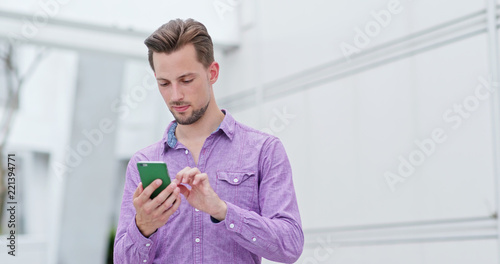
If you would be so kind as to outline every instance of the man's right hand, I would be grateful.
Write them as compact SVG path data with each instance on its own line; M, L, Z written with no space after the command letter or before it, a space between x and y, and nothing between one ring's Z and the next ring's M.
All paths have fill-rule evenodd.
M141 182L133 194L133 204L136 210L136 214L135 218L136 224L141 233L146 237L148 237L156 231L160 227L166 224L171 215L177 210L181 202L180 190L177 186L176 180L169 185L153 199L149 199L151 195L162 183L161 179L157 179L144 189Z

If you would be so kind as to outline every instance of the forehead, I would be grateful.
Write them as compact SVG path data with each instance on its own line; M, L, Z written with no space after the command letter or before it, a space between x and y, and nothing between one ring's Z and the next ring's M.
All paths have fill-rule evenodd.
M189 44L169 54L165 53L161 53L153 52L153 62L155 70L157 77L163 76L164 77L171 77L178 76L188 71L191 72L196 72L204 69L203 65L198 61L195 48L192 44Z

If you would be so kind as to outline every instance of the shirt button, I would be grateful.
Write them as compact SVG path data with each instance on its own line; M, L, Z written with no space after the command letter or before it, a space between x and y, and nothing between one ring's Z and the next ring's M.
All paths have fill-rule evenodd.
M200 241L199 237L198 239L197 237L195 240L196 243L199 243Z
M233 181L233 182L237 183L239 181L236 177Z
M199 210L195 208L195 211L198 212Z
M148 260L143 260L144 263L148 262L146 261Z
M254 241L255 243L256 239L255 237L251 239L253 240L251 241Z
M189 152L186 148L185 153L186 154L190 153Z
M229 226L230 228L234 228L234 224L232 222Z
M148 243L144 246L149 247L151 245Z

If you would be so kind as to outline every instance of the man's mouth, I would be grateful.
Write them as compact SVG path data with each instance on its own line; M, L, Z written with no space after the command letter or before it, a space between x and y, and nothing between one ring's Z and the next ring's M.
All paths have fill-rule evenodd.
M176 111L179 112L183 112L187 110L189 107L189 105L185 105L183 106L175 106L171 107Z

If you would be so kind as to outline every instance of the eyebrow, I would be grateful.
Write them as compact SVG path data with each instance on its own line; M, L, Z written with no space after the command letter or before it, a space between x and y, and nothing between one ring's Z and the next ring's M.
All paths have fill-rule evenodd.
M193 76L193 77L198 75L196 73L188 72L190 73L185 73L176 78L177 79L181 79L187 77ZM160 80L164 80L168 81L169 80L164 78L158 77L155 79Z

